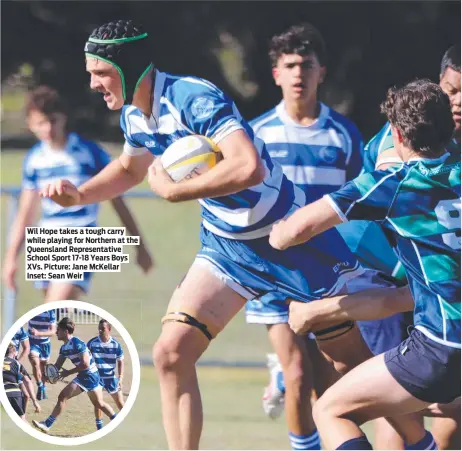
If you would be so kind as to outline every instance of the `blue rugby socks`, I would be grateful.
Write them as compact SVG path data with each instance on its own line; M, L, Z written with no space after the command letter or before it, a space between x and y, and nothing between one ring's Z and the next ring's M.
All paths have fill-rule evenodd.
M340 450L373 450L372 446L367 439L366 436L362 436L357 438L349 440L345 442L335 449Z
M114 413L110 418L110 420L113 420L117 415L117 413Z
M321 445L320 438L316 429L311 434L303 435L299 435L289 432L289 438L291 446L293 450L321 450Z
M438 449L435 441L432 435L429 431L426 431L426 433L424 437L418 442L414 444L405 444L405 450L436 450Z
M104 419L96 419L96 426L97 430L98 430L102 429L104 425L103 420Z
M50 428L56 420L56 418L50 415L45 421L46 422L44 422L47 427Z

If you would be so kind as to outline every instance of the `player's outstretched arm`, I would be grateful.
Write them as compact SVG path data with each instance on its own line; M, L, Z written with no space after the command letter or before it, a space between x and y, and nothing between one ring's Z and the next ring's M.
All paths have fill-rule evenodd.
M311 238L341 223L341 219L326 199L321 199L298 210L285 220L282 220L273 226L270 236L269 241L272 247L281 250L307 241Z
M22 341L21 342L21 351L17 359L20 362L22 362L23 358L29 355L30 351L30 342L28 338Z
M111 201L113 207L118 216L130 235L140 237L140 244L137 248L137 262L144 272L144 273L148 273L153 266L153 260L145 243L146 243L138 226L133 215L123 199L120 196Z
M138 184L143 180L154 157L148 151L140 155L134 156L124 153L117 159L110 163L95 176L78 188L66 180L60 180L53 184L47 185L40 193L42 197L50 198L60 205L66 207L74 205L84 205L97 203L117 197Z
M6 286L10 289L16 289L15 278L17 270L17 259L25 238L25 228L33 224L39 205L39 194L34 190L26 189L21 192L17 214L10 229L11 233L9 238L10 242L6 253L3 268L3 280Z
M90 367L90 353L86 351L83 352L79 354L80 359L80 363L72 369L71 370L67 370L65 369L61 371L61 375L63 378L76 373L86 370Z
M62 366L67 358L62 355L59 355L54 365L58 371L62 368Z
M323 299L319 301L309 303L291 302L289 308L289 324L293 331L298 334L304 334L309 332L314 328L333 323L351 320L358 321L376 320L388 317L394 314L413 310L414 306L414 301L408 286L400 288L380 288L367 290L347 295L342 295Z
M257 150L246 132L242 130L236 130L220 141L218 145L224 159L204 174L187 180L183 180L179 183L174 183L163 168L159 159L149 169L149 182L151 187L158 195L171 202L176 202L229 195L259 184L264 180L265 169Z

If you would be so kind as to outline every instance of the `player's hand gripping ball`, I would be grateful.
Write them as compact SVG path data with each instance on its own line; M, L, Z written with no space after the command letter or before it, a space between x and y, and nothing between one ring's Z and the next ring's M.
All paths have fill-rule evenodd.
M59 372L54 364L47 364L45 367L45 375L48 380L51 384L55 384L60 378L60 376Z

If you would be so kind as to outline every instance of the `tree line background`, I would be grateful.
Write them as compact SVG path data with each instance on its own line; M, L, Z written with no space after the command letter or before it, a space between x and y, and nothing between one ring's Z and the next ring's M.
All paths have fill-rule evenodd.
M13 144L15 136L24 134L22 107L25 90L40 83L50 84L61 92L72 111L72 127L86 136L100 140L121 141L122 135L118 126L118 114L107 110L101 96L91 92L85 66L83 49L87 37L96 26L111 20L130 18L141 23L153 37L152 60L160 70L203 77L218 85L234 99L244 117L251 120L280 101L280 91L273 83L267 49L270 38L294 24L309 20L319 29L326 40L329 57L327 78L321 90L321 100L353 119L367 140L375 133L384 121L379 112L379 106L389 86L422 77L438 80L440 60L445 50L461 38L461 7L459 1L341 1L271 1L91 1L5 1L1 2L2 126L2 144Z

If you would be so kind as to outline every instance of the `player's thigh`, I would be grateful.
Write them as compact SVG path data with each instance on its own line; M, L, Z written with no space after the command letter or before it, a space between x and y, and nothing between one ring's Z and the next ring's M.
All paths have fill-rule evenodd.
M328 360L333 362L338 372L344 374L361 363L374 356L373 355L363 338L359 329L355 323L352 327L348 326L345 330L341 329L325 335L320 335L321 328L315 331L316 339L318 347L321 352ZM335 323L327 327L336 327L342 323ZM322 330L326 330L324 325Z
M205 266L195 263L191 267L183 280L176 289L170 301L167 312L184 312L189 314L202 323L206 324L210 328L214 335L220 332L245 304L246 300L223 281L214 274Z
M344 376L330 388L326 392L318 401L316 407L316 415L320 418L327 414L328 417L338 417L347 418L359 425L367 421L382 417L392 417L398 412L403 415L421 410L426 407L429 403L416 398L403 388L391 374L386 365L383 353L363 363Z
M94 390L88 391L86 392L89 398L93 405L97 407L104 403L103 398L103 390L101 386L97 386Z
M71 283L50 283L47 289L45 299L45 303L49 302L67 300L78 300L84 293L83 289L80 287Z
M73 382L71 382L60 392L59 397L60 401L65 401L77 396L83 392L82 388Z

